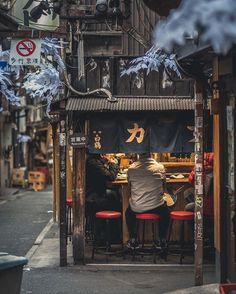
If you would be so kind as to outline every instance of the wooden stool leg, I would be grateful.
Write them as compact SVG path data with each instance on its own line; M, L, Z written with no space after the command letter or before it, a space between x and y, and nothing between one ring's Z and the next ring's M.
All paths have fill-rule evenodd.
M184 230L185 226L184 225L185 221L182 221L181 227L180 238L181 251L180 254L180 264L182 264L182 260L184 257L184 250L183 252L184 248L184 238L185 240L184 235Z
M110 223L109 219L106 219L106 253L110 252L110 246L111 244L110 241L111 243L110 238ZM108 262L108 254L106 254L106 262Z
M94 260L94 256L96 248L97 240L97 232L96 217L94 220L94 237L93 244L92 253L92 257L91 255L92 260Z
M69 229L68 231L69 219L69 208L67 205L66 210L66 246L68 242Z
M142 241L142 248L144 248L145 236L145 220L143 220L143 228Z
M71 242L72 232L72 207L69 206L68 208L69 216L68 215L69 219L68 221L69 229L69 239Z
M156 254L155 239L155 224L157 224L157 221L152 221L152 234L153 248L153 261L156 265Z
M173 223L173 221L171 218L169 225L167 237L167 249L169 247L169 243L171 235Z

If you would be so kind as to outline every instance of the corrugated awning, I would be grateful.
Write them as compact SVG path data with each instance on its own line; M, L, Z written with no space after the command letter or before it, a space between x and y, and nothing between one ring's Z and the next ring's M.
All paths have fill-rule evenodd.
M119 111L123 112L130 111L158 111L181 110L194 110L194 100L190 97L183 97L179 96L175 97L157 96L153 97L148 96L138 97L131 96L131 97L125 96L127 97L116 97L118 101L116 102L110 102L105 98L86 97L82 98L69 98L66 108L67 111L88 112L114 112Z
M18 24L15 19L14 19L4 11L0 9L0 32L13 32L17 31L18 25Z

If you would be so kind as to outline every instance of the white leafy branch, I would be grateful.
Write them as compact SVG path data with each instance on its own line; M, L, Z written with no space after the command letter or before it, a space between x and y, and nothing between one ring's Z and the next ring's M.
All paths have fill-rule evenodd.
M25 88L27 93L31 98L35 98L39 97L41 100L45 100L47 103L47 108L46 112L48 113L50 110L50 106L53 99L58 93L61 86L62 86L62 82L61 82L59 77L59 73L52 65L48 64L43 66L38 70L35 72L27 74L25 78L25 82L23 84L23 88Z
M10 79L8 78L6 73L2 70L0 68L0 91L7 99L12 105L20 106L20 97L16 95L14 90L10 87L12 87L12 83Z
M216 53L221 54L227 54L232 45L236 43L236 0L182 0L181 4L178 9L172 11L168 18L158 23L154 31L154 44L159 47L169 51L172 51L175 44L180 45L184 45L186 42L186 36L192 36L197 33L200 40L206 44L211 45Z
M32 138L30 136L22 134L18 134L17 137L17 141L20 143L27 143L27 142L32 140Z
M169 54L165 52L159 48L153 46L146 52L144 56L138 57L130 61L127 69L122 70L121 75L121 76L125 75L129 75L133 73L137 74L138 72L142 70L146 70L147 76L151 71L155 71L159 72L160 69L164 67L165 68L167 72L175 72L179 78L181 75L178 69L177 62L176 64L175 54Z
M52 56L53 57L53 61L57 63L59 70L63 71L67 68L66 67L59 53L59 49L63 48L63 45L64 47L66 43L65 42L61 43L55 38L49 39L51 38L46 38L42 40L41 53L47 58L48 56Z
M42 56L42 60L46 60L37 70L26 75L24 84L23 85L30 97L34 98L38 97L42 99L47 101L47 113L50 109L50 106L53 98L57 95L62 84L59 77L59 71L54 67L48 63L49 56L51 56L54 62L56 62L57 66L61 71L65 71L65 65L59 53L58 49L62 48L66 43L60 43L57 39L53 38L54 39L45 38L42 42L41 50ZM12 85L10 78L8 78L9 74L1 70L0 71L0 91L12 105L20 106L20 98L15 93L13 89L11 89ZM8 50L0 52L0 60L9 61L10 52L11 51Z

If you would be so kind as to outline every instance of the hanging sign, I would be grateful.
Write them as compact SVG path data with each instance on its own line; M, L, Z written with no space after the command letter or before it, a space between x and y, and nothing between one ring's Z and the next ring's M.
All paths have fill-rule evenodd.
M82 133L76 133L74 134L69 136L69 144L74 148L84 148L86 147L88 142L88 138Z
M194 144L191 140L193 137L193 132L187 127L193 123L190 119L184 120L173 116L167 119L165 116L158 116L146 118L146 117L117 116L113 115L113 117L94 117L90 119L89 150L90 153L126 153L166 152L182 152L190 153L194 151Z
M26 38L28 39L14 39L11 41L10 56L9 64L12 65L39 65L40 63L41 47L41 40L39 39L32 39Z
M55 13L53 8L55 0L47 0L43 1L37 0L18 0L14 2L12 10L12 15L18 20L19 24L28 26L28 27L43 31L54 31L58 28L59 24L59 14Z

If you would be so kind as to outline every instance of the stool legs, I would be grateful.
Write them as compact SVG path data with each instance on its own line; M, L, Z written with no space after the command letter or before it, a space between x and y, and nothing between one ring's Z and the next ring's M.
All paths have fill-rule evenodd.
M152 221L152 234L153 248L154 255L153 258L153 262L156 263L156 254L155 239L155 223L157 226L157 222L156 221Z
M145 221L142 221L143 225L143 229L142 240L142 248L144 248L145 236Z
M101 246L105 251L106 258L106 262L108 262L108 256L111 255L117 254L117 251L113 253L112 251L111 253L111 223L112 219L103 219L104 222L105 220L105 244ZM98 226L97 222L101 220L97 219L96 219L94 223L94 236L92 252L92 256L91 257L93 261L94 259L95 252L98 248L99 250L100 245L98 245L99 240L98 233ZM123 243L122 246L122 254L124 258L125 256L124 257L123 247ZM122 222L119 220L118 220L121 225L122 227ZM103 253L104 255L104 250Z
M93 261L94 259L94 257L95 251L97 247L97 228L96 221L94 221L94 236L93 245L92 252L92 256L91 257Z
M171 235L173 223L173 221L171 218L169 225L167 237L167 253L169 248L169 243Z
M156 263L156 250L155 243L156 237L155 239L156 233L155 226L159 225L157 220L152 220L151 226L152 226L152 243L153 257L153 262ZM145 239L146 221L144 220L138 220L137 223L136 228L137 236L139 236L139 223L141 223L142 233L141 232L142 236L141 245L142 243L141 249L144 249L145 247ZM132 252L132 260L134 261L137 249L133 249ZM141 256L143 257L144 252L143 254L141 251Z
M182 221L181 227L180 238L181 249L180 260L180 264L182 264L182 260L184 257L184 244L185 240L184 231L185 225L184 227L185 221Z
M66 211L66 244L67 242L68 236L70 241L71 241L72 235L72 208L71 206L67 206Z
M180 264L182 264L182 261L184 257L184 253L185 237L185 221L181 221L180 234L180 240L179 238L180 246ZM173 223L173 221L171 218L168 231L167 244L167 254L169 250L169 243L171 235Z
M110 245L111 247L110 242L110 223L109 219L106 219L106 249L105 253L111 252L110 251ZM108 254L106 254L106 262L108 262Z

